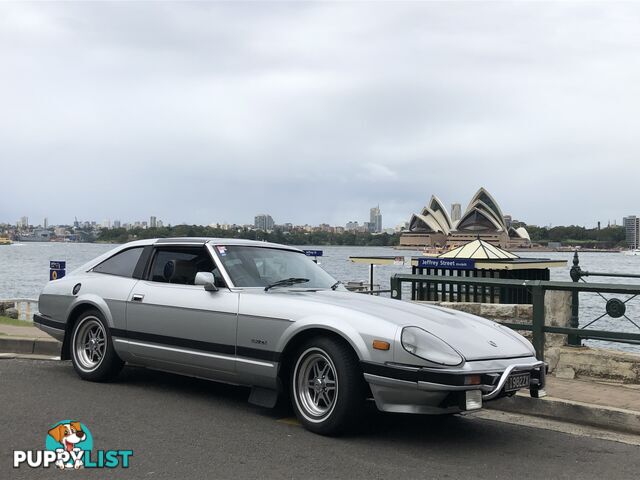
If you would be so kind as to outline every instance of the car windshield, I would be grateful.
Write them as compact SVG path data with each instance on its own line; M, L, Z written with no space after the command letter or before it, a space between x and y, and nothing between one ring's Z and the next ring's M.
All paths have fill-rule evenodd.
M282 249L264 247L242 246L227 246L217 245L215 249L231 279L236 287L266 287L288 279L299 279L299 283L291 282L283 282L282 286L293 286L301 288L330 288L336 281L327 273L303 253Z

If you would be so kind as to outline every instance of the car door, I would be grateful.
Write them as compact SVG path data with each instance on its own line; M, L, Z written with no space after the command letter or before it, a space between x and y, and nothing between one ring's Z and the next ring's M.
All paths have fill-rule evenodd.
M224 282L218 272L216 263L203 244L180 246L155 246L151 261L144 278L135 285L131 293L127 308L127 339L132 353L141 363L160 368L202 376L216 378L223 374L235 374L236 337L237 323L238 293L232 292L221 283L218 291L206 291L202 285L194 285L195 274L199 271L213 272L220 282Z

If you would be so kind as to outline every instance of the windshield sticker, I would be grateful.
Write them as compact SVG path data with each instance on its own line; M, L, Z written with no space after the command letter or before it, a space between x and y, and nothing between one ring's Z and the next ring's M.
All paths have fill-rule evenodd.
M226 254L226 247L224 246L218 246L216 247L218 251L218 252L221 256L225 256Z

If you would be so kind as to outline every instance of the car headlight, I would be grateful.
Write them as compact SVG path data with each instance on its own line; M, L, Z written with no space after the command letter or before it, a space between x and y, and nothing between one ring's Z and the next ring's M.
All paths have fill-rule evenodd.
M408 352L427 361L442 365L451 366L456 366L462 363L463 359L460 354L444 341L422 329L417 327L405 327L402 331L401 338L401 342L404 349Z

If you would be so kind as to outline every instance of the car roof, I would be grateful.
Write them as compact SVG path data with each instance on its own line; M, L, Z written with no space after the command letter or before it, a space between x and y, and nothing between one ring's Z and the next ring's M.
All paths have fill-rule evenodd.
M248 246L270 248L275 248L286 249L300 252L300 249L286 245L269 242L252 240L229 238L201 237L172 237L168 238L151 239L149 243L157 245L170 244L174 245L177 244L188 245L199 244L203 245L207 243L211 243L217 245L231 245Z
M170 238L157 238L137 240L121 244L75 269L74 271L87 271L112 256L124 250L137 247L142 247L150 245L203 245L210 243L217 245L227 245L250 246L266 248L274 248L283 249L303 253L301 249L281 244L251 240L227 238L201 237L174 237Z

